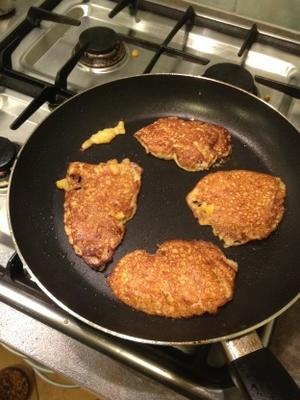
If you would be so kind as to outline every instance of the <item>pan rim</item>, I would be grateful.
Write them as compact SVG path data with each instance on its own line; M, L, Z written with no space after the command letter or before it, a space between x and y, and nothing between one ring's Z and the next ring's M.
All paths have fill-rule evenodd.
M65 311L77 319L98 330L118 338L138 343L154 345L193 345L208 344L225 341L237 338L252 332L270 322L282 314L300 299L300 292L288 303L278 311L260 322L243 330L215 338L198 340L186 341L173 341L151 340L124 334L104 327L93 322L83 317L65 305L47 290L41 282L37 278L26 263L13 237L13 239L18 255L23 263L24 268L33 280L44 293L60 307Z
M214 343L236 338L245 334L249 333L273 320L284 312L300 299L300 292L279 310L275 313L270 315L262 321L245 329L223 336L207 339L181 341L155 340L137 337L121 333L117 331L109 329L94 322L80 315L67 306L53 295L40 281L35 275L27 264L16 241L12 226L10 215L10 207L11 183L13 179L15 168L19 158L30 138L44 121L37 126L28 140L20 150L14 163L9 181L7 201L7 208L9 228L16 251L22 262L25 269L33 280L43 292L61 308L69 314L77 319L98 330L116 337L134 342L157 345L194 345ZM167 73L146 74L146 76L177 76L210 81L220 85L229 87L237 91L243 92L248 96L254 97L256 101L259 100L265 105L269 106L275 113L280 115L298 133L298 129L280 112L276 108L257 96L235 86L231 84L225 83L218 80L204 77L187 74ZM123 78L97 86L104 86L126 80L133 80L143 78L145 75L136 75ZM68 102L81 95L94 89L94 87L79 93L67 100L56 109L58 109ZM52 113L45 118L48 119Z
M288 122L296 131L300 133L300 132L296 127L282 112L277 109L273 105L252 93L246 90L229 83L221 81L216 79L203 76L199 75L186 74L182 73L150 73L144 74L130 76L126 76L121 78L88 88L82 91L67 99L62 103L56 107L53 111L48 114L44 120L38 124L30 136L24 144L20 150L17 157L20 155L30 138L42 123L52 115L52 113L59 109L69 102L78 97L88 92L93 90L98 87L106 86L114 83L129 80L133 80L141 78L148 76L174 76L185 77L200 80L210 81L216 83L220 85L229 87L237 91L239 91L261 102L265 105L271 108L274 112L278 114ZM13 175L14 167L14 164L11 171L11 175L9 180L8 193L10 188L10 182ZM17 160L17 158L14 163L15 164Z

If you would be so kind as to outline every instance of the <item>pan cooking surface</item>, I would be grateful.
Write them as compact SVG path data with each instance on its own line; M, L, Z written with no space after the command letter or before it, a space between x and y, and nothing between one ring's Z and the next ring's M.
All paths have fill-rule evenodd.
M260 323L284 307L298 294L300 249L297 244L299 232L300 168L300 143L297 131L279 114L261 101L239 90L212 80L172 75L148 75L116 81L90 90L70 100L56 110L39 126L25 146L15 167L10 187L10 215L12 230L21 256L47 292L61 305L75 315L101 329L137 340L168 342L188 342L210 340L234 334ZM247 169L269 173L281 177L287 185L286 213L279 227L268 239L226 249L212 233L211 228L200 226L185 202L185 196L207 172L188 172L181 169L172 161L165 161L146 154L143 148L132 135L135 131L162 116L173 116L202 119L225 126L232 133L233 153L225 163L208 171L239 169ZM211 241L220 247L227 257L237 261L239 265L234 299L214 315L206 315L184 320L174 320L150 316L133 310L119 302L110 291L105 278L118 260L130 251L141 248L154 253L157 244L170 239L198 239ZM140 165L144 169L136 216L128 222L125 237L104 273L95 272L76 256L66 237L63 224L63 210L64 192L56 189L55 181L65 176L67 165L72 161L98 163L114 158L121 160L126 157ZM126 133L106 145L95 145L85 152L80 151L80 144L97 130L115 125L121 118L125 121Z

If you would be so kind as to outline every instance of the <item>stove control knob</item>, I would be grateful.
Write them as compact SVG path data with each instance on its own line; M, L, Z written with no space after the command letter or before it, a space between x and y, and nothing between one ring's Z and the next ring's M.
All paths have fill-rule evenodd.
M9 139L2 137L0 137L0 175L7 174L9 171L14 161L17 154L18 147L19 146L14 143L9 140Z

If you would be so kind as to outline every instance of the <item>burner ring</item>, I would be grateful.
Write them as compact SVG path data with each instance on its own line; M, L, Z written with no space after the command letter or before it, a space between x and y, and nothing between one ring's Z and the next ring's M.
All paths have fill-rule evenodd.
M15 143L4 137L0 137L0 194L6 193L7 190L9 177L11 168L19 150L19 146Z
M120 38L114 30L106 27L92 27L82 32L79 37L79 40L74 50L77 51L83 46L87 44L88 46L81 59L80 63L91 68L100 69L105 69L119 64L124 58L126 54L126 50L124 45Z
M218 63L210 67L204 72L203 76L211 78L234 85L251 93L257 95L257 91L256 87L254 83L254 79L249 71L240 65L231 63Z
M6 175L8 174L17 154L17 146L12 142L8 139L4 137L0 137L0 176Z

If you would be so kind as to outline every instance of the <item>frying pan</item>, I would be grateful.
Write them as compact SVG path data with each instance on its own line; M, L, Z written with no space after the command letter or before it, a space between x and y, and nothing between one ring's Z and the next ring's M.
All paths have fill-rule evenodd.
M254 96L227 84L209 79L181 75L157 74L126 78L93 88L74 97L59 107L39 125L23 148L15 164L9 187L9 210L11 229L19 255L38 284L57 304L79 319L96 328L126 339L154 344L195 344L222 341L242 382L241 387L253 398L292 399L299 399L299 392L296 385L266 349L262 349L256 336L251 336L255 343L253 349L246 333L251 332L287 309L298 298L300 282L300 248L298 241L300 230L300 136L296 129L274 109ZM133 136L135 131L158 118L166 116L200 119L225 126L232 133L233 151L229 161L211 170L251 169L280 176L286 184L288 193L284 218L278 229L267 239L224 250L227 257L237 261L239 265L234 299L219 310L219 314L176 320L148 315L134 310L116 300L105 281L116 262L128 252L138 248L153 252L159 243L173 238L209 240L222 247L210 228L199 226L185 202L185 196L207 172L188 172L178 168L174 162L161 160L147 154ZM104 273L95 272L76 256L65 235L63 223L63 192L56 189L54 181L65 176L68 164L74 160L97 163L114 158L120 160L127 157L144 168L136 216L128 223L125 237ZM89 136L100 129L113 126L121 119L125 121L127 134L117 137L111 144L95 146L84 152L80 151L80 145ZM241 344L242 354L235 349Z

